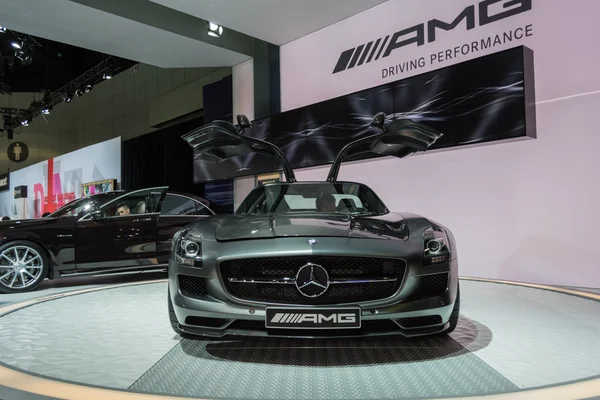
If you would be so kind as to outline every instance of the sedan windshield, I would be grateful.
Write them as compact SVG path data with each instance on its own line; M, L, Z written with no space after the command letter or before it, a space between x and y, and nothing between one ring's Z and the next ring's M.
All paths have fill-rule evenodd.
M235 214L301 213L386 214L388 210L383 203L369 187L356 183L304 182L296 183L277 183L255 188L247 197L237 210Z
M119 194L118 192L109 192L107 193L97 194L71 201L48 216L50 218L59 218L77 216L85 212L89 212L93 209L107 202Z

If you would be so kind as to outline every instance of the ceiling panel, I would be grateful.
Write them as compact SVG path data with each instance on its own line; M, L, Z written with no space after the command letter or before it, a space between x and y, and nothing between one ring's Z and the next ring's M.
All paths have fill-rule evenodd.
M223 26L262 40L278 45L282 45L352 16L384 2L388 0L149 0L156 3L196 17L211 21Z
M66 0L0 0L0 25L16 31L144 63L166 68L232 66L249 59L249 56L137 22L112 14Z

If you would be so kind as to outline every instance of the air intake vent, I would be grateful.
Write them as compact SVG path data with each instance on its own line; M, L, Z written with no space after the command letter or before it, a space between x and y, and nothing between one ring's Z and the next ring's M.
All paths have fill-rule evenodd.
M179 275L179 283L181 291L184 296L189 296L193 297L202 296L206 296L207 292L206 279L201 277L184 275Z
M419 281L418 287L412 297L415 298L423 298L437 296L443 294L447 290L449 277L449 273L439 273L437 274L426 275L418 277Z
M437 315L433 315L431 316L415 317L396 319L397 323L404 328L416 328L421 327L441 324L442 320L441 316Z

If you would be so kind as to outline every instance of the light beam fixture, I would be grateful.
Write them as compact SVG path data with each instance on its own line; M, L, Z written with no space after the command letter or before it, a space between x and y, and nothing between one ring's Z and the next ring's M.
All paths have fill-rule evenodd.
M212 22L208 22L208 35L214 37L220 38L223 32L223 27L217 24Z

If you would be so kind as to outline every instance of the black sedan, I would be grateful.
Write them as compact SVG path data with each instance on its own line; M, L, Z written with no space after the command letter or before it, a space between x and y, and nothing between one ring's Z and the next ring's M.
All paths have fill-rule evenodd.
M93 195L73 201L43 218L0 222L0 293L14 293L32 291L46 278L53 279L59 277L79 275L95 275L143 270L166 269L172 236L181 228L194 221L226 211L217 205L196 196L168 191L166 187L156 187L127 192L119 191Z

